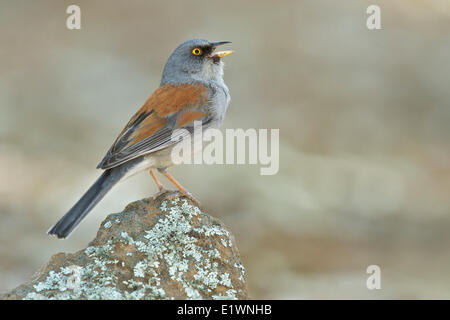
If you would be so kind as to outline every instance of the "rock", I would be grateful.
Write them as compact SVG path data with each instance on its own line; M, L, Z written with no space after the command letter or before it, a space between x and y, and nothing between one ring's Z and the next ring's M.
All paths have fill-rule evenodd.
M50 261L38 271L29 282L23 284L0 298L5 299L247 299L246 276L233 236L220 221L203 212L188 199L180 196L177 192L167 192L154 199L150 198L134 202L128 205L123 212L109 215L102 223L95 239L84 249L73 254L59 253L51 257Z

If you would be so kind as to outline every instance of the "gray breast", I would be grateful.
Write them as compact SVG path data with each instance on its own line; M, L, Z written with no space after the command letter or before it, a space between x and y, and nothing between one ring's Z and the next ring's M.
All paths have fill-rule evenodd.
M209 89L208 95L209 103L209 110L212 116L216 123L214 126L217 127L221 125L224 119L226 111L228 107L230 100L230 94L228 88L223 81L219 82L217 81L213 81L208 85Z

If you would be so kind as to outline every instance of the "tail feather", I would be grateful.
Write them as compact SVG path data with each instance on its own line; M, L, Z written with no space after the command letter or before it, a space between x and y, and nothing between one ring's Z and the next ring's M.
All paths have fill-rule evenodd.
M127 172L124 168L117 167L104 171L103 173L82 197L54 226L49 229L48 234L57 236L59 238L66 238L82 220L96 205L106 194Z

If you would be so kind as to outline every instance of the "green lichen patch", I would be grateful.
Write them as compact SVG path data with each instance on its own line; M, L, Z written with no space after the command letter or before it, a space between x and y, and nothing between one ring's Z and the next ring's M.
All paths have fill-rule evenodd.
M110 215L102 224L96 237L87 248L72 255L55 255L50 262L33 281L18 288L15 293L25 299L242 299L247 297L245 274L232 234L226 229L222 223L203 212L186 198L167 194L154 199L146 199L129 204L122 213Z

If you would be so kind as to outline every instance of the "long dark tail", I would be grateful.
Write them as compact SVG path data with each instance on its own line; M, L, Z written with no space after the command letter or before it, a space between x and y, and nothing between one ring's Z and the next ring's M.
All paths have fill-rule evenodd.
M59 238L66 238L82 220L96 205L106 194L127 172L126 168L120 166L115 168L109 169L104 172L81 198L53 227L51 227L47 233L51 235L55 235Z

